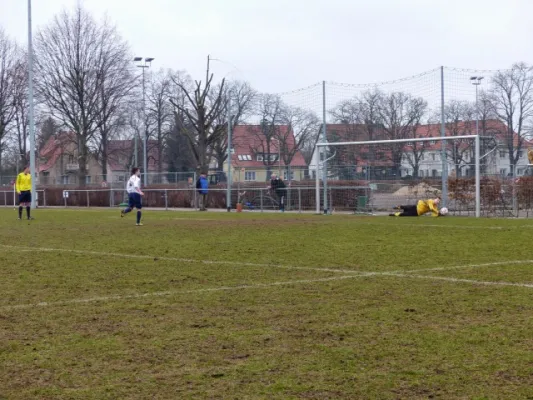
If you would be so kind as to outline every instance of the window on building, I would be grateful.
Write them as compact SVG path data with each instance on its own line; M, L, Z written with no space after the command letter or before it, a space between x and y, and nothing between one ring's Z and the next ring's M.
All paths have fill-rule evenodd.
M434 178L438 176L438 171L435 169L433 169L432 172L432 177L434 177Z
M408 146L413 146L413 142L411 141L409 141L405 144Z
M435 140L431 140L430 143L431 145L435 145L436 143L436 141Z
M435 161L436 159L436 154L434 153L431 154L432 158L432 161Z
M261 153L260 155L257 155L257 161L262 161L260 162L264 161L264 157Z
M289 176L288 171L284 171L283 180L294 180L294 172L292 169L290 172L290 179Z
M242 155L238 155L238 159L239 161L243 161L243 156Z
M499 152L500 158L506 158L506 153L505 151L501 151Z
M74 157L73 155L69 155L68 158L68 163L72 164L73 162L74 164Z
M61 182L64 186L65 185L69 184L69 175L63 175L61 178Z
M502 176L506 176L507 172L507 169L505 168L501 168L500 171L500 175Z
M85 178L85 183L87 184L91 184L91 176L87 175Z
M425 158L423 152L420 156L420 160L423 161L424 161Z
M245 174L245 181L255 181L256 179L256 172L254 171L246 171Z

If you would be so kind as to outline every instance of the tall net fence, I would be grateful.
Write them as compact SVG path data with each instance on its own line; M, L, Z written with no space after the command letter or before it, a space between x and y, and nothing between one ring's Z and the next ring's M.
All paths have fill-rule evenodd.
M231 158L214 157L212 169L208 174L211 208L227 208L227 190L233 209L239 204L249 210L275 210L279 208L279 193L271 187L271 179L275 177L284 181L286 209L301 211L323 210L373 213L384 212L398 203L411 202L428 195L438 189L452 212L462 215L472 213L473 163L471 144L451 141L443 148L438 138L471 135L480 135L480 152L481 206L483 215L529 215L531 206L530 181L533 174L528 157L528 149L533 146L526 128L533 125L528 119L524 129L517 125L518 113L506 119L496 96L511 81L523 82L519 70L474 70L443 67L404 78L367 84L323 82L290 92L258 95L253 108L232 125ZM76 176L68 179L59 174L55 177L40 176L39 189L48 193L48 205L65 205L62 193L69 188L73 196L67 199L66 205L94 205L114 206L124 199L123 187L128 176L123 172L106 176L95 174L86 177L83 183ZM195 208L195 186L199 171L169 172L149 173L147 178L150 195L145 201L155 207ZM385 145L316 147L316 143L328 143L394 140L412 139L412 143L399 148ZM4 176L0 181L0 189L7 205L15 176ZM74 195L82 183L96 195ZM436 138L420 147L419 138ZM228 154L227 146L218 150ZM319 178L319 194L315 189Z

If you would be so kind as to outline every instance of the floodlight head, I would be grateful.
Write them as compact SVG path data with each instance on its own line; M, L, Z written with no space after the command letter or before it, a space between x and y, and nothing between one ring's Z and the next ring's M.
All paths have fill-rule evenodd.
M479 77L475 76L473 76L469 78L471 79L469 80L473 81L477 79Z
M133 61L138 62L142 61L142 57L135 57L133 60Z
M477 78L479 82L480 81L484 79L484 78L485 77L481 76Z
M152 57L147 57L146 59L145 57L145 62L151 62L155 59Z

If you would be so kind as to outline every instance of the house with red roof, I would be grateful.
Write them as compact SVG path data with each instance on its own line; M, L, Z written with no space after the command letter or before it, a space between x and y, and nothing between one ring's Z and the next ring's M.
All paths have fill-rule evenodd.
M61 132L47 139L39 150L37 160L37 168L39 179L39 184L48 185L79 185L78 174L79 169L78 150L75 134L71 132ZM134 140L109 140L107 147L107 175L104 183L122 184L128 178L134 159ZM100 185L104 184L103 168L99 157L95 153L90 153L87 163L87 175L85 179L85 185ZM150 140L148 144L148 173L152 174L157 172L160 154L156 141ZM140 164L142 164L142 142L139 141L138 158ZM154 174L153 178L162 176ZM167 168L163 165L163 171ZM149 179L150 182L156 179Z
M288 125L279 125L266 127L259 125L238 125L233 127L232 142L231 167L234 182L268 182L272 173L276 173L285 180L303 180L307 172L307 166L298 146L298 141ZM227 171L227 160L223 169Z
M332 146L325 153L328 160L328 172L331 179L340 179L346 177L373 179L416 176L421 177L440 177L442 173L442 155L441 128L441 124L426 124L417 126L412 136L416 138L436 138L426 143L414 140L401 145L378 144L374 145ZM507 176L511 172L507 140L512 137L515 150L520 142L517 133L509 132L505 124L497 120L479 121L479 132L483 139L481 140L482 170L483 174ZM446 156L448 173L458 176L471 176L474 172L474 139L446 141ZM377 125L370 133L367 126L360 124L327 124L327 142L339 142L381 140L387 140L384 130ZM476 131L476 121L457 121L445 124L445 135L449 137L453 136L474 135ZM516 165L516 175L522 176L528 167L527 149L533 146L533 142L523 138L522 147L518 153L518 161ZM324 155L315 150L309 169L312 177L316 176L317 165L321 177L321 166Z

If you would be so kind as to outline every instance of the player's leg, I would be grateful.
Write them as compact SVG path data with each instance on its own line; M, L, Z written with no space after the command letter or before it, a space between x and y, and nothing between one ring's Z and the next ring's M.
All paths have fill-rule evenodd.
M417 208L416 205L401 205L396 208L401 210L402 211L390 214L388 215L390 216L404 217L413 216L418 216Z
M27 219L30 220L31 218L31 191L27 191L25 195L26 211Z
M22 191L19 195L18 204L19 202L18 215L18 219L21 220L22 218L22 214L24 205L22 199L23 201L22 193Z
M136 193L134 195L135 208L137 209L136 224L138 226L142 226L141 220L142 216L142 199L140 194Z
M125 209L121 211L121 217L124 217L127 213L131 212L135 205L135 201L133 197L134 193L129 193L128 196L128 205Z

